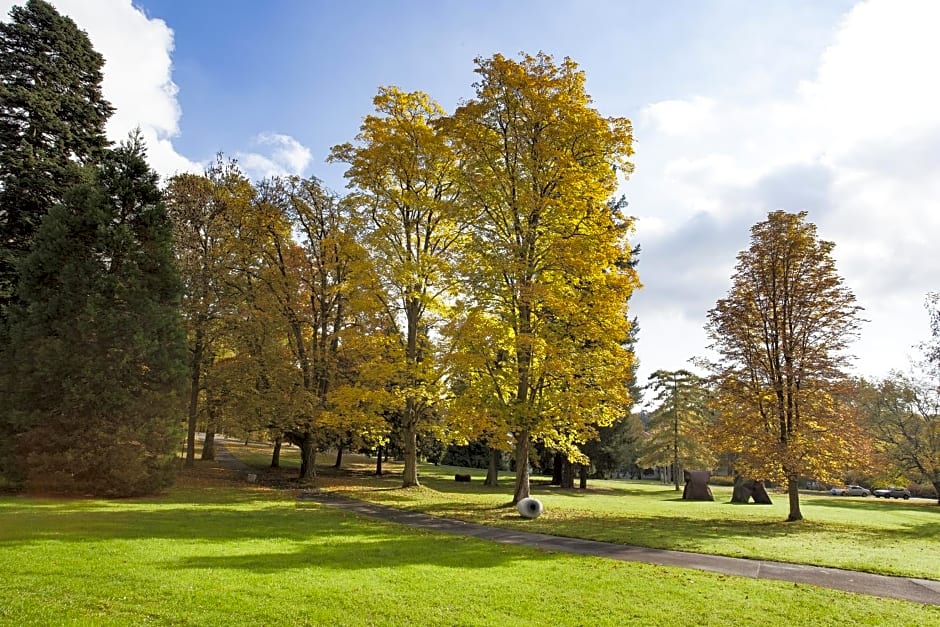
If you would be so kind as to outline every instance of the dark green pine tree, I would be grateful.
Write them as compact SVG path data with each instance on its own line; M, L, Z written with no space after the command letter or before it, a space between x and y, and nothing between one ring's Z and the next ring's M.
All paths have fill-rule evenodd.
M108 145L104 132L105 124L113 110L101 93L103 57L93 49L86 34L70 19L59 14L51 5L41 0L29 0L25 6L12 7L9 22L0 23L0 326L16 285L16 262L27 253L43 217L55 203L61 201L65 191L77 183L81 166L96 163Z
M18 302L10 308L10 347L13 385L9 387L16 435L14 439L16 471L29 489L55 492L121 496L154 492L169 482L179 436L179 418L183 412L186 348L179 309L181 285L174 263L172 232L155 174L147 164L139 133L106 155L100 167L85 169L86 180L68 192L64 202L51 210L37 234L31 252L21 265Z
M629 411L612 425L598 428L598 438L583 445L583 451L590 458L593 471L601 477L609 477L619 471L633 471L640 454L640 444L642 437L643 427L637 415ZM627 374L627 385L635 406L642 395L642 390L637 381L637 373L640 360L634 360ZM630 333L623 345L631 351L635 351L640 327L635 316L631 321ZM639 250L638 245L633 251L634 263Z
M632 470L639 456L639 442L642 436L642 425L637 415L628 411L611 426L598 428L598 437L582 446L583 452L590 458L591 466L596 474L602 477L607 477L618 471ZM639 359L634 359L626 376L626 383L635 406L642 395L642 390L637 381ZM635 269L639 262L641 247L638 243L616 264L621 270ZM639 330L638 320L635 316L631 321L629 334L622 343L623 347L635 356ZM616 215L622 215L628 205L626 198L623 196L609 200L608 207ZM586 471L582 468L582 479Z

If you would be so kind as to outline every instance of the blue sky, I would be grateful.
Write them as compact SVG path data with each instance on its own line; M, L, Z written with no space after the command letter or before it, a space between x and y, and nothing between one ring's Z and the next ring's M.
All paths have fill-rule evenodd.
M108 133L117 140L139 124L149 144L151 161L164 177L180 170L199 170L219 151L235 157L252 177L275 173L316 175L341 192L343 166L323 163L332 145L352 140L380 84L427 92L449 110L472 93L474 56L545 51L558 57L571 56L586 72L588 90L603 115L628 117L635 123L635 174L621 187L638 222L634 240L643 247L639 269L645 286L630 303L640 322L641 377L656 369L688 367L687 358L706 353L703 327L707 310L728 291L736 254L749 244L749 228L773 209L806 210L823 238L835 241L838 269L865 309L866 324L854 349L858 373L875 377L907 367L915 344L929 335L923 296L940 288L940 259L933 244L940 233L940 90L935 64L940 55L940 2L929 0L677 0L668 2L612 1L312 1L51 0L82 27L106 59L104 91L117 109ZM4 16L15 0L0 0Z
M341 186L342 182L322 160L330 146L351 139L379 86L393 84L408 90L424 90L448 109L472 94L474 56L542 50L559 57L571 56L586 70L592 95L604 114L634 116L647 104L687 94L751 97L786 89L810 72L849 2L808 3L791 11L792 2L768 3L757 12L755 2L704 3L692 1L661 4L615 0L608 2L320 2L290 1L221 3L147 0L137 3L149 17L162 19L174 30L173 81L180 87L178 99L182 112L177 148L190 156L243 150L245 140L261 132L287 133L312 150L314 159L308 171Z

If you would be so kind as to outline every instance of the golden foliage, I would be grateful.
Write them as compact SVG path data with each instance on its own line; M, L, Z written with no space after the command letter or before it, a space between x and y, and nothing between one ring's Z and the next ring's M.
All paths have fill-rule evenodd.
M717 388L719 424L715 438L722 451L734 454L736 467L754 476L793 484L801 476L836 482L865 452L865 436L854 413L839 398L844 379L840 369L848 360L843 351L857 332L859 321L854 296L838 276L831 254L834 244L818 239L815 226L805 221L806 214L776 211L752 228L751 247L740 253L728 296L720 300L709 313L707 330L721 359L713 365Z
M461 201L470 217L469 234L459 269L467 287L461 319L451 327L456 352L471 356L455 357L456 378L486 411L475 414L496 424L489 428L498 441L508 429L519 444L517 454L524 454L531 435L579 460L576 444L596 435L594 425L609 425L631 405L626 383L633 355L622 346L628 337L627 300L640 283L631 265L627 238L633 223L608 201L618 186L617 171L629 173L632 138L629 120L603 117L593 108L584 87L584 75L569 58L558 65L545 53L514 60L498 55L477 61L476 97L460 106L453 117L443 122L460 164Z

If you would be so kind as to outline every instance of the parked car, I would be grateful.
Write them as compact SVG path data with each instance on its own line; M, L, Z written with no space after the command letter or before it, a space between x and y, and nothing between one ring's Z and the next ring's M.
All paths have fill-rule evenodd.
M910 491L905 488L900 488L891 486L893 487L881 489L876 489L873 493L875 497L892 498L898 498L909 499L911 495Z
M858 485L848 485L842 488L834 487L830 489L830 494L836 496L859 496L866 497L871 494L870 490Z

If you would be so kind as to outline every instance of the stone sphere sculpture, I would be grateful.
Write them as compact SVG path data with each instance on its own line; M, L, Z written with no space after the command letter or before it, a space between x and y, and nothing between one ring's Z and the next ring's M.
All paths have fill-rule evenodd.
M542 503L538 500L530 497L531 498L524 498L517 503L517 510L522 517L532 519L537 518L543 511Z

